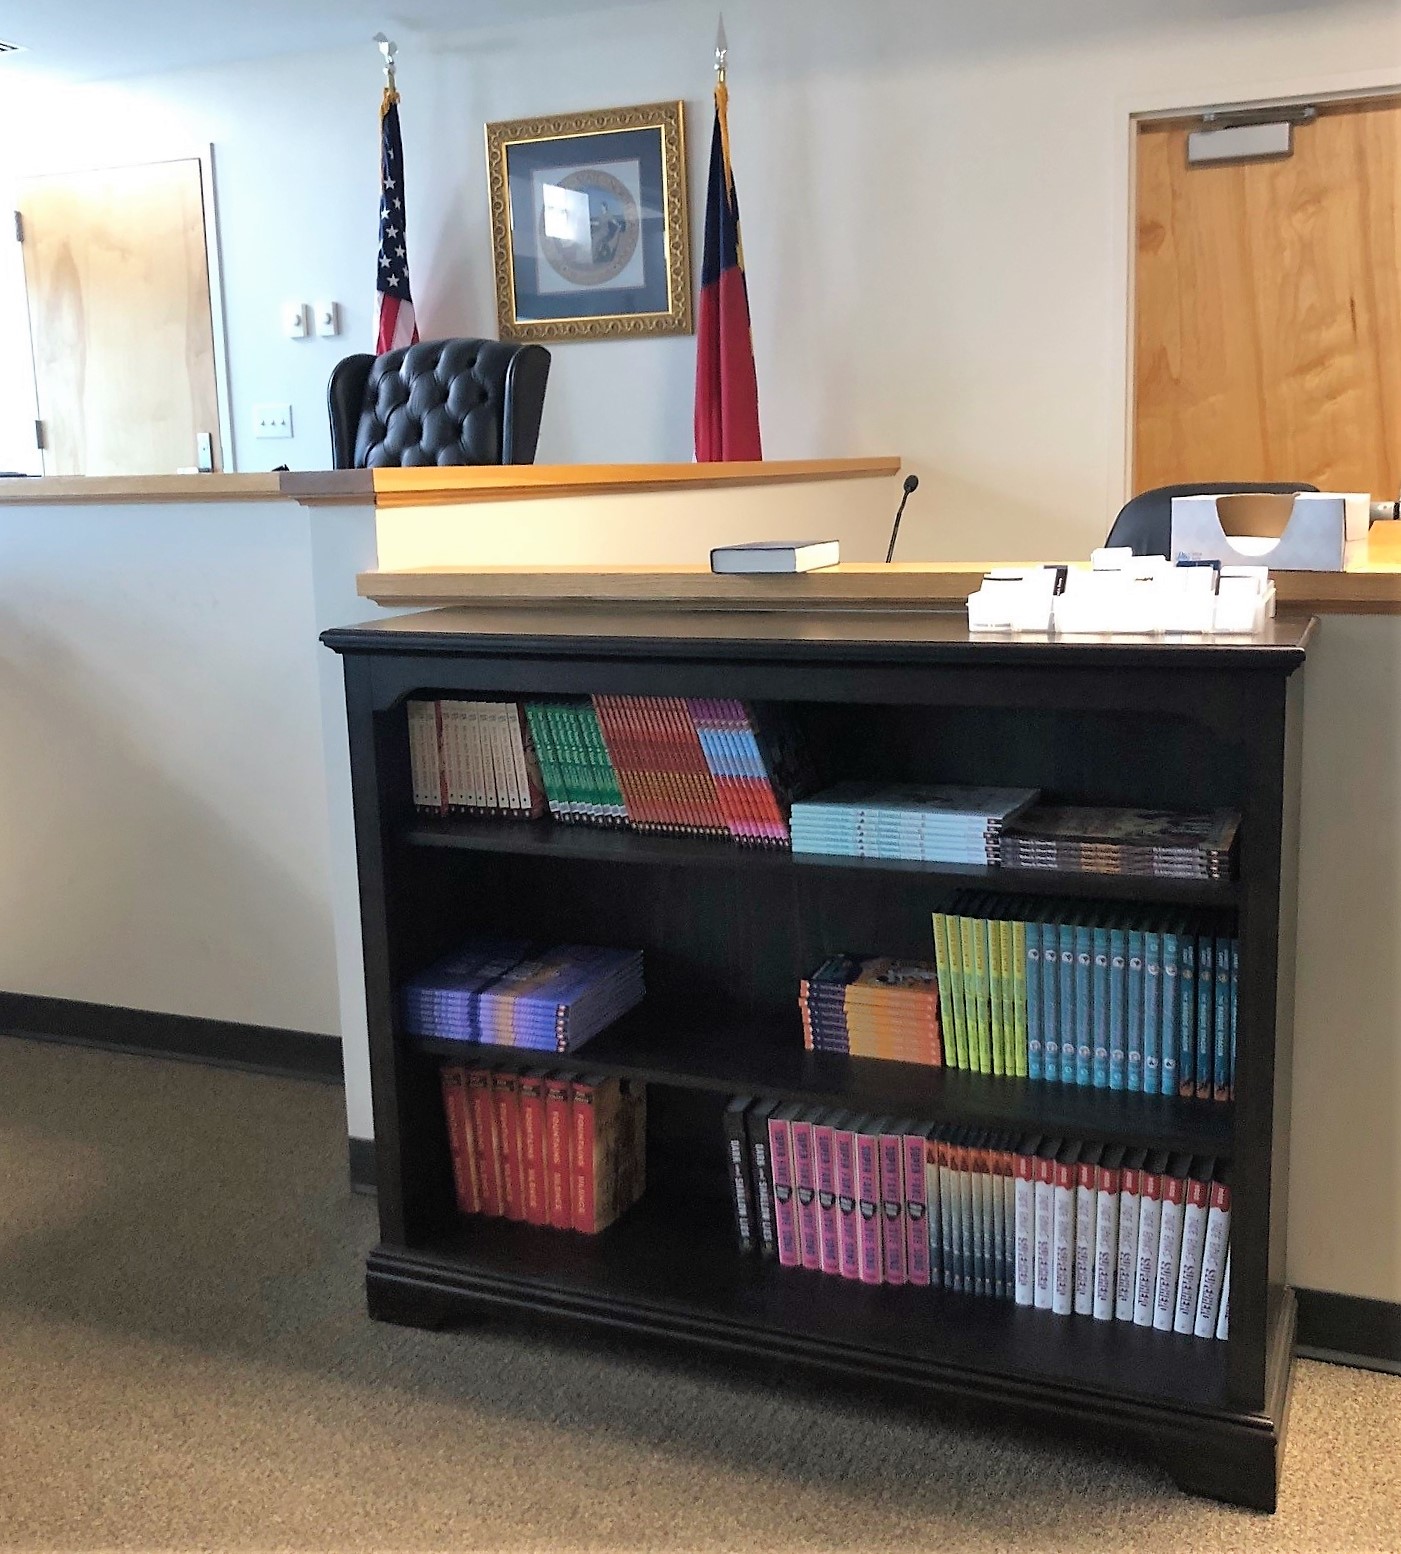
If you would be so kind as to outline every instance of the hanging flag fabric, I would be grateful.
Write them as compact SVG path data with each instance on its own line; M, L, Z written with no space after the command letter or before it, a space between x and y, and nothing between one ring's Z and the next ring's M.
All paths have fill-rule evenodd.
M381 104L381 189L377 291L378 295L376 345L377 354L416 343L419 338L410 290L405 231L403 160L398 104L400 95L391 87L386 87Z
M707 197L703 267L697 326L697 370L694 418L695 458L701 462L761 459L757 384L736 196L731 165L727 119L728 90L722 80L717 84Z

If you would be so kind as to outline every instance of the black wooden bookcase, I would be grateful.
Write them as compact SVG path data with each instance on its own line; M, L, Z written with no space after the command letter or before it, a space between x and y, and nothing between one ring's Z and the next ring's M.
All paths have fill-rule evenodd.
M1146 1443L1183 1488L1272 1510L1286 1421L1295 1313L1284 1283L1300 719L1298 676L1312 622L1277 620L1261 637L1198 642L970 640L960 616L922 613L670 614L579 610L438 610L325 633L323 641L344 656L360 880L381 1231L367 1268L369 1312L379 1319L433 1327L499 1310L585 1323L1092 1430ZM1224 1344L1048 1313L936 1290L856 1286L741 1255L734 1246L718 1117L733 1093L830 1102L857 1109L1216 1155L1231 1160L1233 1272L1230 1337ZM503 820L422 818L412 810L405 703L412 695L591 693L742 697L793 703L827 782L850 777L1036 785L1058 801L1242 811L1239 879L1221 882L1150 880L796 857L717 842ZM1017 893L1207 906L1235 913L1241 949L1236 1096L1231 1104L1105 1092L803 1052L796 998L799 977L838 949L932 959L930 914L968 885ZM404 1038L397 1029L396 986L476 930L642 947L649 993L643 1006L557 1066L630 1075L649 1083L648 1194L618 1224L592 1238L456 1214L437 1074L443 1058L513 1060L503 1049Z

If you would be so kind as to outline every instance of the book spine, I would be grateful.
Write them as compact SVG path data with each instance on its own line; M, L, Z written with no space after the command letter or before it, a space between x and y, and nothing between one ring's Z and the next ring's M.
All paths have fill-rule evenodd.
M573 1136L571 1112L571 1084L566 1077L552 1076L546 1079L544 1094L546 1145L546 1186L548 1223L552 1228L572 1229L573 1160L572 1156Z
M1171 1332L1174 1324L1176 1294L1181 1262L1186 1186L1185 1177L1174 1174L1165 1178L1160 1213L1160 1222L1152 1325L1156 1330Z
M1122 1170L1119 1206L1118 1248L1114 1314L1117 1321L1132 1322L1134 1311L1134 1290L1137 1265L1138 1229L1140 1216L1142 1171L1126 1167Z
M598 1134L598 1098L596 1085L575 1080L571 1085L571 1119L573 1139L572 1155L573 1163L572 1220L574 1230L591 1234L596 1228L598 1216L597 1190Z
M459 1066L447 1065L439 1073L451 1155L456 1203L461 1214L473 1215L481 1213L480 1189L468 1101L466 1070Z
M1136 1326L1144 1327L1152 1325L1163 1185L1162 1176L1145 1171L1142 1175L1141 1183L1134 1297L1133 1321Z
M771 1172L778 1259L782 1266L797 1267L801 1262L790 1123L786 1118L774 1117L769 1120L769 1158Z
M491 1088L491 1071L484 1068L474 1068L468 1071L468 1098L481 1187L482 1214L499 1218L504 1212L504 1189L498 1132Z
M884 1283L898 1285L907 1283L906 1249L907 1243L904 1208L905 1196L903 1180L903 1136L898 1134L881 1134L879 1139L880 1198L881 1204Z
M986 1075L993 1074L989 976L986 925L981 918L964 918L965 980L968 966L972 966L972 988L973 1022L976 1028L977 1072Z
M1214 1060L1212 1096L1217 1101L1229 1100L1231 1091L1231 942L1224 938L1217 938L1215 942Z
M1016 1155L1014 1169L1014 1230L1013 1275L1015 1304L1029 1308L1034 1302L1035 1194L1034 1176L1036 1160L1033 1154L1023 1150Z
M1180 1096L1194 1096L1196 1092L1196 938L1191 932L1183 932L1179 940L1179 977L1178 982L1179 1016L1178 1026L1179 1060L1178 1084Z
M856 1136L849 1126L834 1130L835 1181L837 1205L838 1270L843 1278L857 1281L860 1271L857 1185Z
M1144 981L1144 935L1141 929L1130 928L1128 935L1126 1060L1126 1090L1132 1093L1141 1093L1143 1085Z
M821 1241L812 1122L806 1116L790 1121L793 1185L797 1206L800 1265L810 1271L821 1267Z
M939 1012L943 1030L946 1063L953 1067L959 1067L953 1042L952 1013L952 1001L950 988L948 944L946 914L935 912L932 916L933 937L937 985L939 997Z
M1119 1215L1121 1176L1120 1170L1101 1167L1097 1169L1095 1217L1095 1261L1092 1315L1095 1320L1110 1321L1114 1318L1117 1274Z
M1025 925L1026 957L1023 975L1026 993L1026 1032L1027 1076L1030 1080L1039 1081L1044 1077L1042 1026L1041 929L1040 922L1031 921Z
M745 1110L728 1107L723 1116L725 1154L735 1220L737 1243L741 1252L750 1253L755 1249L756 1241Z
M994 1076L1002 1077L1010 1072L1007 1060L1007 1039L1004 1027L1005 970L1003 963L1003 949L999 922L985 918L979 920L979 931L985 937L987 959L991 1065Z
M1192 1179L1188 1181L1184 1210L1181 1261L1174 1306L1173 1330L1177 1333L1191 1335L1194 1326L1206 1235L1206 1224L1209 1205L1210 1185L1208 1181Z
M1179 1094L1180 1020L1180 999L1178 983L1180 971L1180 934L1174 931L1163 931L1161 938L1161 1044L1160 1094L1174 1096Z
M1093 1316L1095 1295L1097 1210L1097 1165L1091 1161L1083 1161L1076 1167L1074 1269L1074 1286L1073 1308L1076 1315Z
M1053 1257L1055 1234L1055 1161L1047 1158L1037 1158L1034 1185L1034 1269L1033 1302L1036 1309L1051 1310L1053 1305Z
M548 1226L549 1218L546 1183L545 1134L543 1079L540 1074L524 1074L519 1079L519 1133L522 1157L523 1217L528 1224Z
M1094 1049L1092 1000L1094 931L1092 926L1081 924L1075 928L1075 1025L1076 1041L1075 1084L1089 1088L1093 1082L1093 1061Z
M908 1282L913 1285L928 1286L931 1282L931 1274L927 1217L928 1203L925 1164L926 1137L921 1133L905 1134L901 1142L903 1151L904 1211L907 1236L906 1247L906 1267Z
M1196 1029L1197 1048L1195 1070L1196 1096L1208 1100L1212 1093L1214 1042L1213 1018L1215 999L1214 941L1210 935L1203 934L1197 940L1197 965L1196 988L1197 996Z
M1075 1234L1076 1212L1076 1168L1073 1163L1057 1161L1054 1171L1053 1206L1053 1229L1052 1312L1057 1315L1070 1315L1073 1309L1076 1239Z
M946 1279L943 1257L943 1232L941 1179L939 1163L938 1140L932 1136L924 1140L923 1166L926 1198L925 1213L930 1284L936 1287L945 1287Z
M1230 991L1230 1044L1228 1097L1234 1099L1237 1046L1237 1034L1239 1018L1239 939L1231 939L1230 944L1231 970Z
M1231 1279L1231 1251L1228 1243L1224 1272L1221 1285L1221 1294L1214 1336L1217 1341L1226 1341L1229 1336L1229 1322Z
M1019 918L1004 925L1010 934L1013 1045L1012 1054L1012 1073L1017 1077L1025 1078L1029 1076L1028 1027L1027 923Z
M957 1240L957 1196L954 1179L952 1143L946 1139L938 1139L935 1144L939 1182L941 1261L943 1273L943 1287L955 1291L962 1289Z
M813 1129L813 1142L817 1188L821 1271L827 1274L840 1275L840 1250L838 1224L839 1215L837 1202L835 1145L836 1131L831 1122L818 1122Z
M1110 928L1110 951L1108 989L1109 1011L1109 1050L1108 1087L1115 1091L1125 1090L1127 1083L1127 930L1120 926Z
M883 1283L883 1260L882 1253L879 1148L878 1135L863 1132L856 1134L856 1160L859 1249L859 1281L871 1284Z
M1054 1077L1064 1083L1076 1083L1078 1009L1076 1001L1076 925L1063 923L1059 930L1060 979L1058 993L1059 1029L1058 1068Z
M985 1185L985 1150L975 1147L964 1150L965 1188L967 1195L971 1242L972 1286L974 1295L985 1296L989 1291L988 1271L989 1272Z
M1109 1085L1109 1048L1110 1036L1109 979L1110 970L1109 931L1108 926L1098 925L1093 928L1093 955L1090 990L1092 1039L1092 1065L1091 1082L1096 1089L1107 1089Z
M1056 1081L1060 1078L1059 1055L1059 1010L1058 1003L1060 980L1059 957L1059 927L1055 922L1043 921L1040 926L1041 956L1041 982L1042 1074L1046 1081Z
M504 1214L507 1219L521 1221L525 1220L523 1170L519 1131L518 1081L516 1074L505 1071L494 1071L492 1077L492 1097L496 1120L501 1164Z
M1161 933L1151 930L1144 933L1143 1094L1160 1094L1161 1066L1161 968L1162 960Z
M759 1249L764 1259L777 1259L777 1236L769 1146L767 1118L760 1115L751 1122L748 1129L751 1166L753 1177Z
M1201 1275L1193 1331L1198 1338L1212 1338L1217 1326L1229 1241L1230 1213L1230 1195L1228 1186L1218 1182L1211 1185L1202 1259Z

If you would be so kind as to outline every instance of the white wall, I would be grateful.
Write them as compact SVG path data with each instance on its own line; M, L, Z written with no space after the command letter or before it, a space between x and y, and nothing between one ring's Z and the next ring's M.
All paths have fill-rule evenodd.
M733 139L750 277L766 441L770 456L899 452L925 482L905 524L909 556L1081 552L1102 535L1122 493L1128 111L1401 79L1401 7L1393 0L993 0L852 5L845 0L755 0L729 10ZM376 207L378 56L369 43L361 50L226 67L10 103L29 131L8 135L0 103L0 159L28 168L102 159L180 154L214 143L239 467L321 467L328 459L323 387L335 359L370 340ZM707 145L714 0L664 0L445 38L399 32L412 272L426 333L495 333L481 127L489 119L683 96L690 102L692 209L700 202ZM556 347L541 460L689 458L694 342L676 339ZM331 295L346 307L343 341L286 342L276 332L279 302ZM248 406L263 399L292 401L297 435L289 442L251 442Z

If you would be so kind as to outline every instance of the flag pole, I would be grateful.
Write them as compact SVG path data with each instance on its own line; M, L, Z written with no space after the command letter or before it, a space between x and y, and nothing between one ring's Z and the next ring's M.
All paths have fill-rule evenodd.
M397 99L396 64L397 44L380 31L374 35L373 40L378 46L384 61L384 70L387 92L391 98Z
M724 86L726 81L727 42L723 19L723 12L719 14L716 39L714 64L717 86Z

